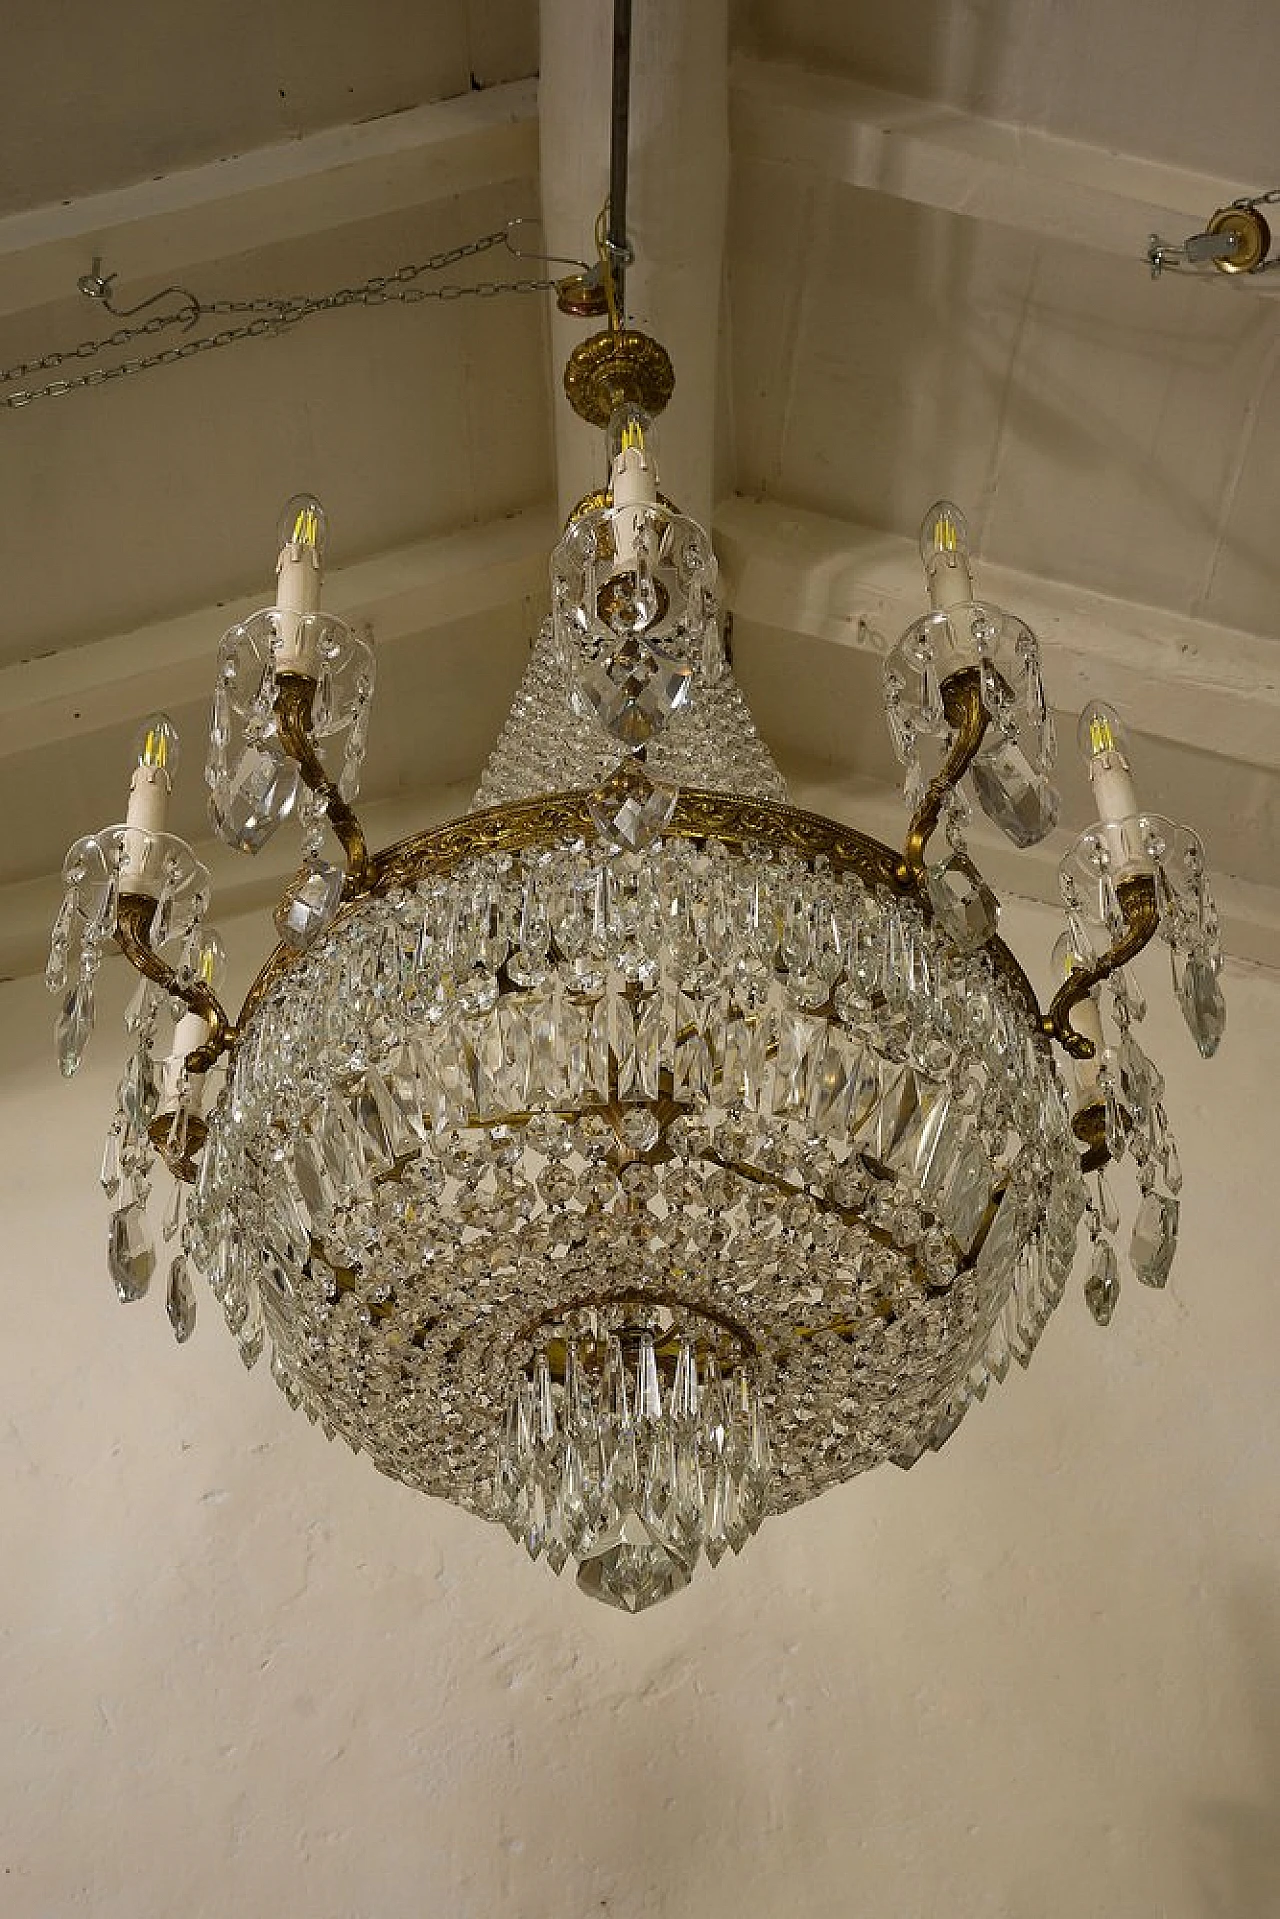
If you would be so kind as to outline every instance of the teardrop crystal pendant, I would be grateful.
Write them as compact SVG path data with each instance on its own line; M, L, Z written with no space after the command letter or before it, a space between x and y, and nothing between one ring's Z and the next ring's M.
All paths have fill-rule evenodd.
M166 1312L177 1343L186 1343L194 1329L196 1314L196 1299L188 1263L184 1255L178 1254L172 1262L169 1271L166 1294Z
M71 1078L77 1070L94 1026L94 991L92 979L83 975L64 999L55 1027L55 1039L59 1068L64 1077Z
M1044 839L1057 823L1060 803L1058 793L1043 775L1035 771L1019 745L1004 739L995 749L976 758L971 770L974 788L983 810L1016 846L1026 848Z
M143 1207L138 1201L132 1201L111 1215L108 1240L108 1267L121 1303L129 1303L146 1296L155 1267L156 1255Z
M1178 985L1178 997L1186 1023L1203 1058L1212 1058L1217 1051L1225 1031L1226 1019L1226 1006L1216 972L1210 962L1194 955L1185 961Z
M1135 1220L1130 1247L1130 1259L1136 1277L1145 1285L1161 1288L1166 1284L1176 1249L1180 1205L1177 1200L1149 1190L1142 1197Z
M676 1548L632 1508L621 1510L614 1525L600 1535L578 1564L577 1583L583 1593L635 1615L688 1586L692 1570Z
M592 818L603 839L623 850L641 851L655 840L672 817L678 800L678 790L669 784L653 782L640 759L628 757L593 797L591 803Z
M318 859L299 873L286 889L273 915L275 924L282 940L293 952L304 952L331 924L341 902L345 875L343 869L325 861Z
M999 903L966 853L955 851L945 860L929 869L927 882L929 898L936 916L962 952L973 952L989 942L995 934L999 915Z
M1085 1298L1094 1319L1101 1326L1107 1326L1112 1318L1118 1298L1120 1285L1118 1265L1114 1249L1109 1240L1100 1238L1095 1242L1091 1272L1085 1288Z
M257 854L292 811L298 794L299 776L297 764L252 743L245 748L232 772L210 795L209 808L211 821L221 837L231 846L246 853Z

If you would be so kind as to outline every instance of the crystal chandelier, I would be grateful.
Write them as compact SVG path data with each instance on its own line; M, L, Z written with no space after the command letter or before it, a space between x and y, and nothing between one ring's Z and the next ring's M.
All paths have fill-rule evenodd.
M125 1019L133 1042L104 1156L109 1268L122 1301L146 1294L158 1260L147 1204L157 1155L176 1179L160 1233L171 1246L166 1308L179 1342L191 1334L202 1274L250 1366L264 1353L288 1402L401 1481L487 1517L592 1596L635 1612L677 1591L778 1513L886 1459L904 1468L944 1441L1014 1358L1026 1364L1070 1273L1082 1222L1091 1245L1086 1300L1105 1325L1119 1296L1118 1209L1103 1168L1129 1158L1138 1180L1127 1252L1140 1282L1164 1285L1176 1242L1181 1175L1156 1068L1136 1037L1146 1009L1126 966L1158 934L1170 948L1175 991L1200 1052L1212 1055L1224 1030L1218 927L1197 835L1139 805L1119 718L1093 703L1080 723L1097 815L1060 865L1066 922L1047 1011L997 932L999 905L964 842L971 800L1019 847L1039 842L1057 823L1053 726L1031 630L974 592L964 516L941 501L921 529L927 608L885 657L884 702L910 812L902 851L794 807L724 657L710 538L657 491L652 421L673 386L666 353L622 319L620 233L598 273L610 323L574 350L565 379L571 405L608 435L608 485L579 503L551 560L551 611L469 813L380 852L369 850L354 809L375 675L371 646L319 606L328 528L318 500L299 495L282 516L274 604L227 631L219 650L206 774L213 827L251 855L295 816L303 863L274 914L280 940L233 1021L218 999L221 943L208 925L209 873L164 824L178 742L163 716L144 727L124 822L75 842L48 965L62 1072L74 1073L92 1029L95 972L113 941L143 976Z

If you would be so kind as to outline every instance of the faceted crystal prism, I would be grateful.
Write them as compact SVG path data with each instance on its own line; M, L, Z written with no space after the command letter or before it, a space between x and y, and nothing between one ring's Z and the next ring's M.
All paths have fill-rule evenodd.
M286 889L272 916L283 943L295 952L305 951L331 924L341 902L345 874L343 869L325 861L315 861L299 873Z
M146 1295L155 1266L156 1256L144 1209L136 1200L112 1213L108 1239L108 1267L121 1303L130 1303Z
M55 1039L59 1068L64 1077L69 1078L76 1072L93 1029L94 1019L94 990L92 980L82 977L64 1000L55 1027Z
M1085 1288L1085 1298L1094 1319L1101 1326L1108 1326L1113 1315L1120 1288L1118 1265L1114 1249L1109 1240L1100 1237L1095 1243L1091 1272Z
M603 839L623 850L642 851L658 837L673 815L678 799L678 788L652 782L640 760L629 757L591 799L591 815Z
M683 1589L691 1580L691 1567L669 1543L630 1506L622 1511L614 1525L600 1535L579 1562L577 1581L579 1588L590 1596L634 1615Z
M1185 961L1178 985L1178 998L1189 1030L1202 1056L1207 1059L1215 1055L1225 1032L1226 1007L1216 971L1210 961L1194 955Z
M1130 1247L1131 1264L1138 1279L1146 1285L1161 1288L1166 1284L1176 1249L1180 1205L1176 1199L1149 1190L1142 1198L1135 1220Z
M672 1308L638 1308L666 1326L665 1333L627 1323L625 1305L620 1332L605 1333L599 1319L584 1349L568 1334L537 1356L530 1371L514 1380L499 1448L492 1510L531 1557L543 1556L557 1573L571 1555L579 1562L578 1582L584 1593L630 1612L643 1610L687 1585L701 1553L713 1567L728 1549L739 1553L765 1517L773 1485L773 1457L762 1393L754 1372L739 1364L725 1381L715 1351L699 1348L691 1331L675 1334Z
M976 951L991 940L996 931L1000 911L997 899L967 855L958 851L928 870L928 895L935 914L962 953Z
M1035 772L1021 746L1006 740L989 752L978 755L970 769L976 794L984 811L1015 845L1026 848L1044 839L1057 823L1060 803L1058 794L1042 773Z
M255 855L293 810L300 782L297 764L254 744L247 745L234 768L210 794L209 808L211 820L219 835L235 849Z
M176 1340L179 1344L186 1342L194 1329L196 1314L196 1299L188 1263L184 1255L178 1254L172 1262L169 1271L166 1295L166 1312Z
M630 637L600 665L582 669L576 691L579 702L597 717L603 727L616 738L633 746L643 744L688 702L693 681L693 666L666 656L637 637Z

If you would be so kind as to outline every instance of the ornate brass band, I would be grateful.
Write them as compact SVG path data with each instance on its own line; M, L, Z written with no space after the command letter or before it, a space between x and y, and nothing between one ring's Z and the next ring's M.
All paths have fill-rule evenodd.
M124 955L136 969L209 1022L211 1030L205 1042L186 1057L186 1069L192 1073L205 1073L234 1042L235 1032L226 1013L212 988L199 979L183 984L174 968L156 952L149 942L157 908L156 899L142 894L121 894L117 908L116 937Z
M917 891L898 854L883 843L828 818L773 802L702 789L683 788L663 837L720 843L743 851L763 844L810 860L822 856L836 874L854 873L872 890L899 895ZM589 789L579 789L471 813L396 844L368 858L363 892L377 894L412 885L428 875L446 874L468 859L490 853L511 853L596 837ZM1035 993L1010 949L995 938L987 949L998 974L1023 1005L1032 1034L1039 1043L1047 1032ZM298 956L280 946L270 956L249 990L240 1014L239 1029L243 1030L265 996ZM361 909L359 895L347 902L335 922L335 928Z
M1042 1021L1044 1033L1059 1043L1076 1060L1094 1057L1094 1044L1071 1026L1070 1013L1096 986L1134 958L1149 944L1159 926L1159 912L1154 879L1146 874L1120 880L1116 889L1126 928L1102 957L1088 967L1076 967L1059 989Z

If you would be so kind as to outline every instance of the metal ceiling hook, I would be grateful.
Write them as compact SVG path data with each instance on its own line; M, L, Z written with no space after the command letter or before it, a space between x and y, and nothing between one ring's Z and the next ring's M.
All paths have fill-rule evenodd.
M86 297L100 302L106 311L118 318L129 318L173 296L178 296L188 309L181 322L183 329L189 331L199 318L202 309L199 300L188 290L176 283L167 287L128 308L120 308L112 300L111 291L119 275L103 273L101 256L94 256L90 272L79 276L76 287Z

